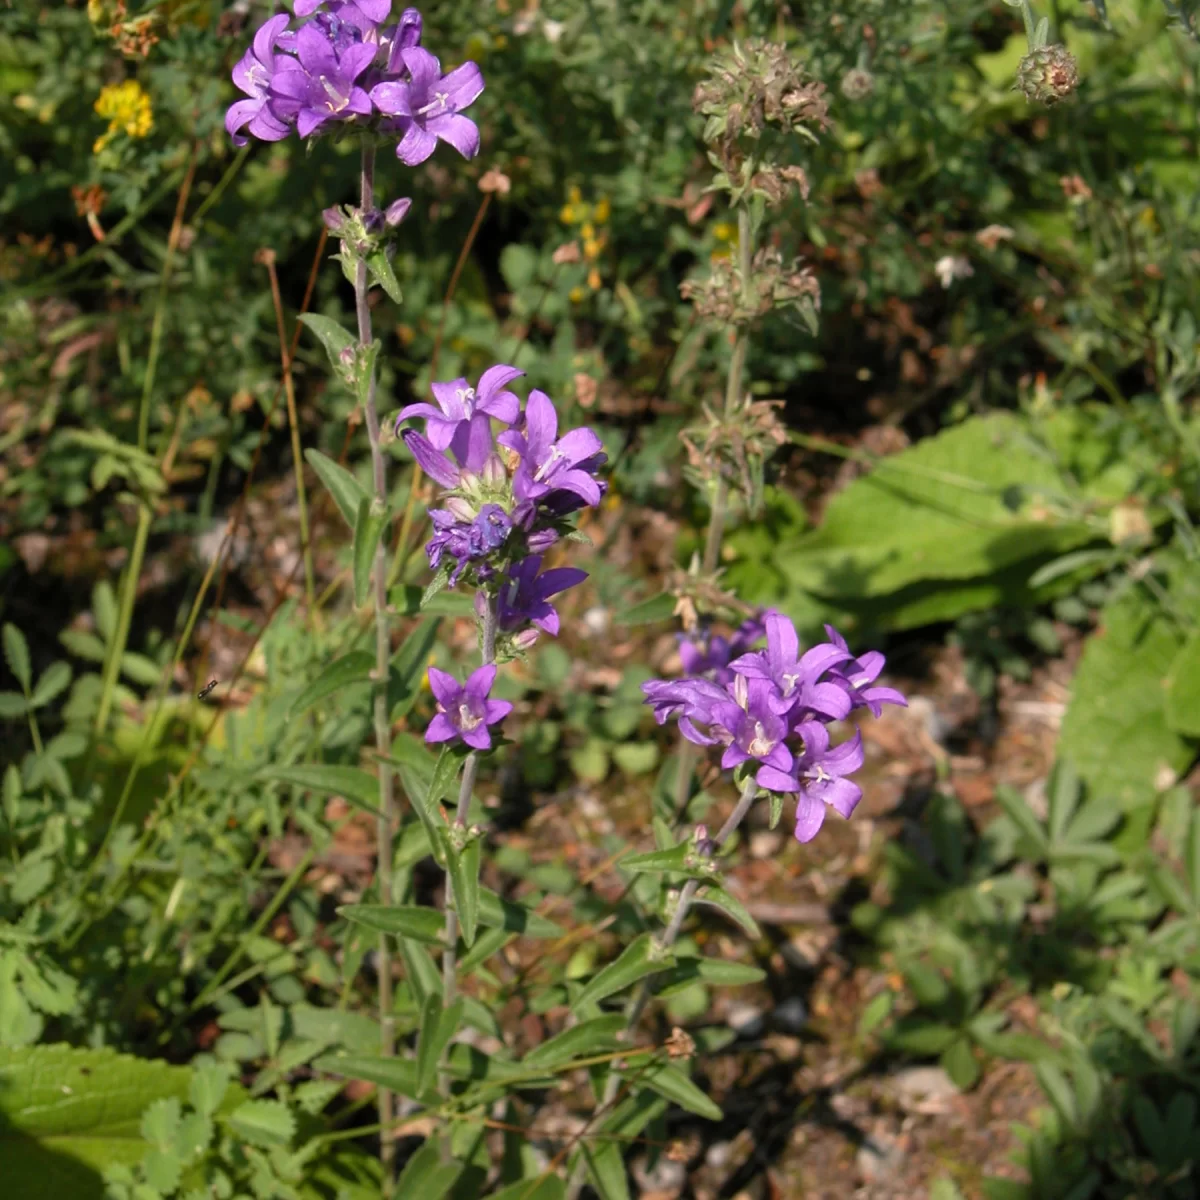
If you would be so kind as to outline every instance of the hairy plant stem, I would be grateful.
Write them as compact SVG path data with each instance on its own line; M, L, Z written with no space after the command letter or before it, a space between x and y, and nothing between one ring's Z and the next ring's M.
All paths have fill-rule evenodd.
M713 839L713 848L710 857L731 837L745 817L759 790L752 775L744 784L736 806ZM663 951L669 950L677 939L701 883L696 880L689 880L681 891L672 918L657 943ZM625 1012L625 1023L622 1039L628 1038L636 1026L650 998L655 976L651 975L642 979L627 1005ZM602 1112L614 1103L621 1084L621 1078L615 1070L608 1075L598 1112ZM576 1200L583 1183L583 1163L578 1162L572 1172L567 1192L568 1200Z
M705 576L712 576L719 564L728 500L728 482L724 474L718 469L702 560L702 571ZM742 402L744 372L749 342L749 325L738 326L727 377L723 412L728 418ZM699 756L693 744L681 737L674 801L675 822L682 820L689 800L693 775ZM738 209L738 248L743 300L748 307L751 295L752 229L749 210L744 205Z
M380 813L377 826L377 883L380 903L392 903L392 866L395 819L393 770L386 760L390 757L390 726L387 699L387 688L391 649L387 595L387 550L381 538L375 553L373 580L376 662L373 681L373 716L379 775ZM392 959L388 936L380 933L377 964L381 1053L384 1057L394 1057L396 1043L392 988ZM388 494L376 401L376 374L372 369L364 408L372 462L374 491L380 504L387 506ZM392 1131L395 1098L390 1088L378 1088L378 1109L381 1129L382 1195L390 1198L394 1193L395 1140ZM360 258L356 266L355 295L359 342L366 347L372 342L371 316L368 301L369 284L366 261ZM361 207L364 213L374 208L375 147L368 141L363 142L361 164Z

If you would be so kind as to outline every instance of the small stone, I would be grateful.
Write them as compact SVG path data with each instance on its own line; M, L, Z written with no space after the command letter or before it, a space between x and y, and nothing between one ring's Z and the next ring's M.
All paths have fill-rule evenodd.
M582 621L589 634L593 636L602 636L608 631L611 621L611 615L608 609L601 606L594 606L583 612Z
M749 849L751 857L757 859L763 859L775 857L781 850L783 839L779 833L767 830L751 833L749 840Z
M798 997L790 997L775 1007L773 1014L773 1019L776 1026L788 1032L795 1033L801 1031L808 1023L808 1010L803 1001Z
M898 1071L891 1078L892 1085L902 1101L907 1102L926 1100L947 1100L959 1094L959 1090L945 1071L941 1067L927 1066L917 1066Z
M748 1038L757 1036L762 1031L764 1024L764 1017L762 1009L755 1005L744 1002L739 1002L731 1005L726 1015L726 1020L729 1027L735 1031L739 1036Z

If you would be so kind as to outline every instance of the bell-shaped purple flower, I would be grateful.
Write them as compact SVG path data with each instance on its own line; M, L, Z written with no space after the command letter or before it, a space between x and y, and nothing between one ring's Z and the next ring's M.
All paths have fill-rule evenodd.
M857 730L853 739L831 748L828 730L821 722L811 721L797 726L795 732L803 738L804 750L795 762L795 772L799 779L800 793L797 807L795 836L801 842L811 841L819 831L824 820L827 807L833 807L844 818L850 818L862 795L862 789L845 777L862 767L864 760L861 733Z
M399 75L403 69L403 63L399 53L404 49L415 46L419 46L422 34L423 22L420 12L415 8L410 7L403 10L397 23L382 34L380 44L386 55L386 73L392 76Z
M385 81L373 87L370 98L380 113L400 119L406 127L395 153L407 165L415 167L433 154L439 139L446 141L469 160L479 151L480 139L477 125L461 113L483 92L484 82L479 67L473 62L465 63L442 76L439 59L422 48L414 45L400 48L397 56L410 75L410 81Z
M756 776L758 785L768 790L778 792L792 792L800 790L800 784L792 774L793 755L784 743L788 733L787 723L775 712L773 684L765 679L743 679L735 680L733 691L735 699L714 707L712 711L713 730L723 742L727 736L729 740L721 761L722 768L731 769L753 759L760 763Z
M588 577L587 573L577 568L553 568L539 574L542 560L541 555L532 555L510 567L507 578L502 584L497 599L499 627L506 632L516 631L530 624L553 636L557 636L560 626L558 613L549 602L550 598L581 583Z
M733 682L734 674L729 665L733 659L746 653L764 636L765 628L761 616L746 619L731 637L727 638L704 629L691 634L678 634L680 661L686 675L706 677L727 685Z
M555 491L571 492L587 505L598 505L604 491L593 473L603 461L601 441L594 431L587 427L571 430L561 438L557 436L558 415L549 396L537 389L532 389L526 405L523 431L507 430L497 438L498 443L515 451L520 459L514 477L514 494L519 502L542 502Z
M295 120L298 134L303 138L311 136L329 122L349 120L356 116L369 116L372 111L369 95L354 82L373 61L377 48L373 43L356 42L346 45L340 53L313 21L298 29L295 39L297 60L277 60L275 73L270 83L270 101L273 114L285 120Z
M498 671L494 664L477 668L462 686L449 674L433 667L428 670L430 687L437 703L437 712L426 731L425 740L431 744L460 739L475 750L489 750L492 743L488 726L497 724L513 710L511 702L487 699Z
M267 20L256 33L251 46L232 70L233 83L250 98L236 102L226 111L225 126L235 145L245 145L248 139L240 132L245 126L252 136L264 141L279 141L288 135L289 127L268 108L270 86L278 61L274 52L281 35L288 26L287 14L279 14Z
M881 716L883 703L907 707L907 701L903 694L896 689L884 686L871 686L880 674L886 662L885 656L877 651L869 651L857 658L849 657L850 653L844 638L830 625L824 626L832 644L845 651L848 657L831 672L832 682L845 690L854 708L867 707L875 717Z
M510 425L518 419L520 409L518 396L505 388L514 379L524 374L520 369L501 363L487 369L480 378L477 388L472 388L464 377L450 382L435 382L431 385L438 407L425 403L409 404L398 414L397 423L417 417L426 419L426 437L438 451L450 448L460 462L466 463L473 423L481 423L483 430L490 432L489 417Z
M425 474L445 488L457 488L461 480L461 470L443 453L438 451L427 439L413 429L404 429L400 436Z

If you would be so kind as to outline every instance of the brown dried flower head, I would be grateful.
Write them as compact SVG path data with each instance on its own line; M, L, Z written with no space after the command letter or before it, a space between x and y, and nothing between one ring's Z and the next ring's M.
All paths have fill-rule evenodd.
M840 83L840 91L845 98L852 102L862 101L867 98L874 92L875 77L868 71L862 68L856 67L846 72Z

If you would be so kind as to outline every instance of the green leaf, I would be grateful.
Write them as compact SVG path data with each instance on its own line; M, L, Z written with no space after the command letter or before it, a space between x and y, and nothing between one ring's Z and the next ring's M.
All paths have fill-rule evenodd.
M1102 609L1099 629L1088 639L1072 681L1070 700L1061 727L1058 752L1072 760L1091 793L1115 796L1126 810L1151 799L1190 763L1195 747L1170 726L1167 715L1168 677L1179 651L1179 630L1152 592L1136 584ZM1180 608L1188 607L1189 594L1195 587L1197 567L1180 561L1173 555L1161 556L1169 578L1168 592Z
M66 689L71 684L72 674L70 666L62 661L56 661L40 676L30 701L30 707L34 709L41 708L48 704ZM156 681L159 674L156 667Z
M451 565L447 563L440 566L421 594L420 608L425 609L437 595L447 587L452 569Z
M68 651L78 657L95 662L102 662L105 656L105 646L103 641L94 634L85 631L68 629L63 631L58 635L60 641Z
M619 1073L634 1087L644 1085L687 1110L710 1120L721 1120L724 1114L720 1108L685 1074L673 1063L660 1061L644 1067L634 1065Z
M957 1030L950 1026L916 1018L906 1018L898 1023L888 1036L887 1041L897 1049L920 1056L930 1056L940 1054L959 1036Z
M410 938L430 944L439 944L443 943L444 917L438 910L417 906L366 904L340 906L336 911L344 918L380 932Z
M970 1041L965 1037L959 1037L948 1046L941 1054L940 1061L942 1067L953 1082L962 1091L970 1090L980 1078L981 1068L973 1052Z
M295 1133L296 1125L294 1117L285 1104L276 1100L253 1100L242 1104L229 1115L229 1122L234 1134L255 1145L265 1148L289 1145Z
M479 891L479 922L487 927L501 929L527 937L540 939L559 938L566 934L561 926L538 914L518 902L502 898L489 889L481 887Z
M352 554L355 602L359 608L367 604L372 569L381 535L386 526L389 514L377 498L368 501L365 497L359 502L354 529Z
M658 850L621 859L618 866L631 873L670 872L705 881L711 880L719 871L719 866L715 860L698 855L690 839L666 850Z
M1200 737L1200 628L1196 628L1172 660L1167 675L1166 720L1169 727L1174 733L1195 738Z
M471 839L461 852L454 850L447 835L446 846L447 866L454 904L458 915L463 940L468 950L475 941L478 922L480 885L479 881L481 846L480 838Z
M398 1180L395 1194L401 1198L412 1197L416 1200L441 1200L457 1180L463 1169L463 1164L458 1162L443 1162L439 1148L433 1140L429 1140L410 1158Z
M625 1166L619 1143L611 1141L593 1143L585 1140L581 1149L591 1183L602 1200L630 1200Z
M27 699L19 693L10 691L0 691L0 719L15 719L25 716L28 710Z
M360 503L365 500L369 501L368 493L351 473L334 461L316 450L310 448L305 450L304 457L329 492L350 529L355 528Z
M353 651L327 665L317 677L291 705L290 716L295 717L326 697L346 686L369 681L375 666L375 656L367 651Z
M564 1200L566 1193L564 1181L553 1175L546 1175L533 1180L523 1180L505 1187L490 1194L488 1200Z
M1045 829L1021 794L1004 785L996 789L996 799L1019 830L1029 841L1037 854L1043 856L1048 852L1048 842Z
M76 1200L102 1200L105 1194L100 1172L111 1164L137 1165L149 1148L140 1131L142 1113L157 1100L188 1096L190 1070L103 1050L80 1049L62 1045L44 1046L0 1049L0 1160L3 1164L5 1194L15 1197L61 1196Z
M398 940L398 945L405 967L405 977L418 1004L422 1006L430 995L442 995L442 981L441 974L430 952L418 941L401 936Z
M608 1014L579 1023L534 1048L522 1059L525 1065L541 1067L558 1067L577 1058L586 1058L617 1048L626 1023L623 1014Z
M615 623L627 626L634 626L667 620L673 617L678 602L676 597L669 593L662 593L656 596L641 602L614 616Z
M383 289L386 294L397 304L401 304L403 299L401 289L390 260L385 251L381 250L365 258L371 280Z
M411 1059L355 1054L335 1053L318 1057L311 1065L316 1069L344 1077L364 1080L396 1091L415 1100L419 1094L416 1087L416 1063Z
M417 1045L417 1093L423 1093L432 1087L438 1066L445 1048L458 1030L463 1008L462 1000L458 999L447 1007L443 1007L441 996L429 995L422 1006L422 1016Z
M306 313L300 315L299 320L311 330L320 340L326 351L333 369L340 377L345 371L345 365L341 358L342 351L347 349L356 350L358 345L357 340L337 321L319 314Z
M1079 1109L1074 1092L1066 1075L1055 1062L1043 1061L1035 1064L1034 1069L1039 1083L1066 1126L1073 1131L1079 1128Z
M576 1012L630 986L645 976L653 974L675 965L675 959L669 953L659 952L652 937L649 933L637 937L615 961L602 969L583 988L572 1005L572 1010Z
M749 936L757 940L761 937L761 931L756 922L742 903L728 891L715 885L708 885L701 888L697 893L693 903L707 905L720 909L738 923Z
M267 781L289 784L298 788L339 796L367 812L378 815L379 779L356 767L322 764L310 764L269 768L259 773L258 778Z
M222 1104L230 1083L230 1068L225 1064L210 1060L195 1063L192 1077L189 1084L189 1100L195 1110L205 1116L210 1117L216 1114Z
M393 721L407 714L414 705L427 670L429 659L441 625L441 617L426 617L415 626L391 660L389 668L388 697L388 709Z
M32 686L32 677L30 657L27 643L23 634L16 626L6 622L3 627L3 645L5 658L13 675L18 681L27 696Z

